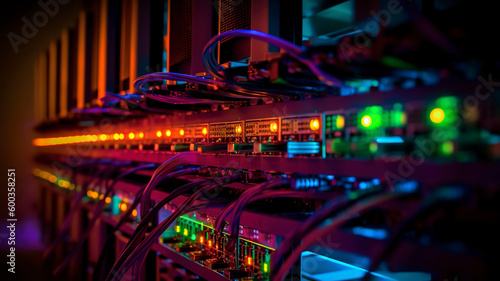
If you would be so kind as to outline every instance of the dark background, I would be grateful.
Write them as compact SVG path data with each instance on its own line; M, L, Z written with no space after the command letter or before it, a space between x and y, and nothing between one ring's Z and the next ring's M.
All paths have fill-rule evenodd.
M34 14L42 9L35 0L2 1L0 20L1 24L0 41L0 84L2 89L0 93L1 131L0 137L1 141L1 171L4 184L0 190L0 247L1 251L0 262L0 280L23 280L34 278L41 280L54 280L43 268L41 260L41 246L40 225L37 215L37 199L38 193L32 173L33 169L31 155L33 150L32 141L34 134L34 60L40 53L48 48L50 41L58 39L63 28L75 25L79 11L83 8L83 0L70 0L68 4L59 5L59 12L53 17L49 17L48 24L38 29L38 33L25 44L19 45L19 52L16 54L7 36L11 32L21 36L23 24L22 17L27 17L31 22ZM7 199L7 169L16 169L16 216L18 220L16 227L16 276L7 272L7 239L8 231L6 227Z

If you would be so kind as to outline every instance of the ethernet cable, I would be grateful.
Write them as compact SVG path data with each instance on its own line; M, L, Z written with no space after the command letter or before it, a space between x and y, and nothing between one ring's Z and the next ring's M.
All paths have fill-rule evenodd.
M195 163L197 152L183 152L176 155L166 161L156 169L144 191L140 204L140 214L143 216L147 215L151 206L150 198L152 192L161 181L163 180L164 176L168 174L178 167Z
M365 281L369 280L370 273L377 269L378 265L390 255L395 249L398 244L403 238L406 231L417 221L432 214L436 210L441 210L447 208L452 208L456 207L458 203L462 202L467 199L468 195L464 188L455 186L440 187L434 191L428 196L426 196L424 200L417 210L407 219L402 224L388 240L382 250L375 254L375 258L369 259L372 261L362 280Z
M367 198L357 203L340 215L333 218L327 226L312 231L304 237L303 236L302 242L287 258L281 266L277 268L272 268L271 279L273 281L281 281L285 278L288 271L292 268L296 261L300 258L301 254L317 241L318 237L323 237L329 233L331 233L351 218L361 212L366 211L387 202L392 201L403 196L408 195L407 193L399 193L393 192L379 195L373 198Z
M185 209L189 206L205 192L211 189L227 182L238 178L239 174L235 174L223 178L199 181L200 182L193 182L175 190L155 206L155 210L153 210L141 220L142 225L138 226L126 246L113 266L106 280L118 277L118 280L126 271L126 270L122 272L123 264L130 260L134 253L147 241L152 244L166 229L178 216L182 215L181 211ZM156 212L166 204L178 196L190 190L198 188L201 183L202 187L191 196L172 214L164 221L161 223L137 246L145 232L149 219L148 215L151 216L156 214ZM136 262L134 261L127 265L129 267ZM155 236L157 238L151 238Z
M329 86L338 86L343 85L341 81L331 76L324 72L311 61L302 57L303 49L286 40L255 30L240 30L235 30L226 32L212 38L205 46L203 52L203 61L204 65L211 75L225 81L226 77L220 73L224 72L225 68L219 64L217 62L214 51L220 41L227 38L240 37L245 37L255 39L266 42L286 51L289 55L298 61L308 66L311 71L315 74L320 81L322 81Z
M251 188L246 191L239 197L234 206L232 214L232 217L230 221L229 232L231 237L234 237L238 235L239 221L242 212L245 205L249 202L251 198L266 190L267 190L286 185L290 183L290 179L276 179L258 185Z
M97 206L95 206L92 219L89 222L86 229L80 237L80 239L61 263L53 272L53 275L57 275L69 262L74 255L79 251L84 242L89 236L94 225L97 221L100 216L105 204L105 198L109 196L112 192L114 190L114 186L122 179L129 175L141 170L149 169L153 168L157 165L153 163L154 164L146 164L136 167L124 172L119 175L113 180L112 184L105 189L103 198L98 202ZM130 163L123 163L114 167L116 168L130 165Z
M326 219L334 215L336 215L363 199L377 195L385 191L381 186L375 186L368 189L355 191L335 198L326 203L323 208L319 209L313 216L308 219L297 228L287 235L273 254L271 258L271 269L274 270L279 267L279 264L284 256L292 249L293 249L299 245L301 240L311 229L315 228Z
M42 259L45 260L52 254L56 247L62 240L68 231L72 221L74 215L78 209L82 200L86 194L86 190L88 183L89 185L93 177L89 177L81 186L81 190L74 195L74 198L69 211L58 234L43 254ZM96 159L90 159L77 166L73 174L76 175L78 170L86 166L92 166L92 168L96 169L98 164L107 164L111 163L111 159L104 159L100 160ZM97 172L97 174L103 173L107 170L105 169Z
M205 187L198 190L192 195L173 213L169 217L163 221L151 232L149 234L134 250L124 261L119 263L117 261L106 279L107 281L120 280L125 273L139 258L144 256L152 245L159 237L168 227L172 223L181 215L190 211L190 206L207 191L217 185L210 184Z

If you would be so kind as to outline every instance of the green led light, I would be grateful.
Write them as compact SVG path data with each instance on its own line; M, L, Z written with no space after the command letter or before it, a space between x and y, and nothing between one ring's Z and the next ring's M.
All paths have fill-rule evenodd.
M369 130L376 129L382 126L382 119L383 111L382 107L378 106L370 106L372 107L368 107L364 110L358 113L358 128L366 130Z
M453 142L449 141L443 143L441 148L444 155L449 155L453 154L454 150L454 146Z
M191 240L196 240L196 235L194 234L191 235Z
M430 106L427 112L427 119L429 124L435 127L442 127L446 128L455 123L458 119L458 99L455 97L444 97L437 99L435 103Z
M376 153L378 149L378 147L377 143L370 143L369 146L369 151L372 153Z

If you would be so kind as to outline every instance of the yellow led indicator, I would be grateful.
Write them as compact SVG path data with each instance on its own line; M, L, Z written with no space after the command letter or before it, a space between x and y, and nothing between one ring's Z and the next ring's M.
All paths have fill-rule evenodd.
M142 138L140 139L144 138L144 133L142 132L139 133L139 138Z
M310 122L310 126L311 130L318 130L320 128L320 124L318 119L312 119Z
M101 142L102 141L106 141L108 137L107 136L106 134L101 134L100 137Z
M341 129L344 128L345 124L345 120L344 116L340 115L338 117L337 115L336 123L336 127L337 129Z
M235 128L235 132L238 134L242 133L242 129L241 125L237 125Z
M440 123L444 120L445 116L445 115L444 111L440 108L436 108L432 110L430 114L430 120L434 123Z
M252 257L248 257L247 260L247 265L252 265Z
M200 236L200 243L203 244L204 242L204 237L202 236Z
M212 247L212 242L210 239L208 242L208 246L211 247Z
M96 141L98 140L98 136L96 135L92 135L91 137L91 141L95 142Z
M176 232L179 233L180 231L180 227L178 224L176 227Z
M135 209L132 211L132 214L135 218L137 215L137 210Z
M161 131L157 131L156 134L157 137L161 137L162 136L162 132Z
M278 131L278 124L276 122L272 122L270 125L270 131L273 132L273 133Z
M117 133L116 132L113 136L115 140L118 140L120 137L121 136Z
M402 113L401 116L401 121L400 119L401 124L405 125L407 122L407 117L406 113Z
M263 265L263 271L266 272L268 271L268 266L265 262Z
M129 133L128 137L130 138L128 139L132 139L131 140L135 138L135 134L131 132L132 133Z
M183 136L185 132L184 131L182 128L179 132L180 135Z
M169 130L168 129L165 133L167 137L170 137L171 135L171 131Z
M369 127L372 123L372 118L370 116L366 115L361 118L361 123L363 127Z
M185 228L183 233L185 237L186 236L188 235L188 230Z
M121 132L119 136L120 140L123 140L125 136L124 136L123 132L122 134Z
M123 203L120 203L120 210L124 212L125 211L127 210L127 205Z
M110 197L106 197L105 202L105 203L110 204L111 202L111 198Z
M207 135L208 132L206 127L205 126L202 130L202 134L205 135Z

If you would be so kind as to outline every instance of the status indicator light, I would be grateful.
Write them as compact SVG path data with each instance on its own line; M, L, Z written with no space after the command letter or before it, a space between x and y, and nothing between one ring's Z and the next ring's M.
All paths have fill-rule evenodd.
M120 140L123 140L124 138L124 134L122 133L121 132L119 136Z
M194 240L192 241L196 240L196 235L194 234L191 235L191 240Z
M179 233L180 231L180 227L178 224L176 227L176 232Z
M185 237L186 236L188 235L188 230L185 228L183 233Z
M205 126L202 130L202 134L205 135L207 135L208 132L206 127Z
M120 136L118 133L115 133L113 136L115 140L119 140Z
M320 126L319 120L317 119L312 119L310 122L310 126L311 130L319 130Z
M111 204L111 198L110 197L106 197L105 199L105 203L109 204L110 202Z
M263 270L266 274L268 271L268 265L269 264L265 263L263 265Z
M135 208L132 212L132 214L135 218L137 215L138 214L136 209Z
M108 137L106 134L101 134L100 137L101 142L102 141L106 141Z
M162 132L161 131L157 131L156 134L157 137L161 137L162 136Z
M372 118L368 115L366 115L361 118L361 125L366 128L370 126L371 126L372 122Z
M237 125L235 128L235 132L238 134L242 133L242 126L241 125Z
M345 117L341 115L339 115L338 117L337 115L336 122L336 128L339 129L343 129L345 125Z
M252 257L247 257L247 265L252 265Z
M208 246L211 247L212 247L212 242L210 239L208 242Z
M270 125L270 131L274 133L278 131L278 124L276 122L272 122Z
M200 243L203 244L204 242L204 237L202 236L200 236Z
M453 142L449 141L442 143L442 151L444 155L449 155L453 154L454 150L454 146Z
M123 212L127 210L127 205L124 203L120 203L119 207L122 212L123 210Z
M171 131L169 130L168 129L165 133L166 137L170 137L171 135Z
M180 135L183 136L184 136L185 133L183 129L182 128L179 132Z
M442 123L445 117L445 112L440 108L434 108L430 113L430 119L433 123L437 124Z
M128 137L130 138L128 139L132 139L131 140L135 138L135 134L131 132L132 133L129 133Z
M142 132L139 133L139 138L142 138L140 139L144 138L144 133Z

